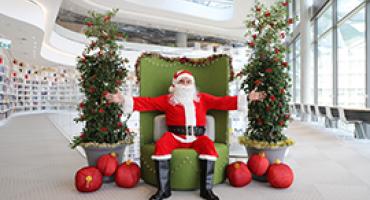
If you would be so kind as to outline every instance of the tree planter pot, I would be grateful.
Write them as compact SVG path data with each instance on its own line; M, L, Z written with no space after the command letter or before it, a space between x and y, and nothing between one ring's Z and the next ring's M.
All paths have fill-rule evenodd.
M89 166L96 166L96 163L100 156L112 153L113 152L117 155L118 161L120 165L123 161L123 155L127 144L118 144L120 145L109 147L91 146L83 147L84 150L86 154L87 161ZM114 181L114 175L112 176L104 176L103 178L103 182L105 183L109 183Z
M259 149L252 147L245 146L249 157L254 154L259 154L257 153L264 152L265 154L267 159L269 160L270 164L274 163L276 160L277 159L278 159L283 162L288 153L289 149L289 146L286 147L270 148ZM255 180L263 182L267 182L267 176L265 175L261 176L257 176L253 174L252 173L252 178Z

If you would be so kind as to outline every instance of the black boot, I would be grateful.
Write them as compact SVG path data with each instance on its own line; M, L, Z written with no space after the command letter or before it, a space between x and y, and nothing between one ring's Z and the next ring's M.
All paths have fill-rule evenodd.
M158 190L154 195L150 197L150 200L161 200L167 198L171 196L170 179L170 160L163 160L159 161L155 161L155 166L157 174L157 186Z
M200 196L205 199L210 200L219 200L218 196L215 195L212 190L213 186L213 178L215 163L214 161L202 160L200 160L200 166L201 170L200 179Z

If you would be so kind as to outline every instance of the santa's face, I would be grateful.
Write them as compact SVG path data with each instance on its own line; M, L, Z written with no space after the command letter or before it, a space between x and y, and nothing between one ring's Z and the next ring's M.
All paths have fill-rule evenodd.
M187 101L191 101L195 99L197 94L196 87L194 82L193 79L186 77L181 77L174 86L174 90L173 93L178 102L183 103Z

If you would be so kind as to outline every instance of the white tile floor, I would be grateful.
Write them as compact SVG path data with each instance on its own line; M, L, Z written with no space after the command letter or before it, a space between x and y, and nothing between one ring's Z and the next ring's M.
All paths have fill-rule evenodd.
M147 199L156 189L143 183L132 189L121 189L112 184L106 184L97 192L86 194L78 193L74 187L74 174L77 170L85 165L85 160L80 154L68 148L68 142L50 122L46 115L35 115L15 118L6 125L0 128L0 200L39 200L66 199L75 200L79 199L98 200L133 199L138 200ZM333 199L337 200L370 199L370 142L344 139L336 135L337 130L327 130L307 123L293 122L286 133L296 140L296 145L291 148L287 160L295 172L295 181L291 188L283 190L273 189L266 184L254 181L248 186L241 188L233 188L226 183L215 186L215 192L223 199L244 199L263 200L267 199L296 200L310 200ZM199 199L197 190L187 192L174 192L170 199L181 200Z

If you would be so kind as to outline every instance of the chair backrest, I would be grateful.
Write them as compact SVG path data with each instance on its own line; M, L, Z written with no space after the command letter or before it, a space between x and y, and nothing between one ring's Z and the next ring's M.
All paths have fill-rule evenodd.
M311 105L306 105L306 109L308 114L312 114Z
M202 60L196 59L192 59L193 62L189 62L189 59L185 59L167 58L163 57L158 54L144 54L137 60L137 74L140 81L140 96L154 97L160 95L167 94L172 81L173 75L177 70L185 69L191 72L194 76L196 85L199 91L209 93L216 96L224 96L228 94L228 86L230 71L230 64L231 58L226 55L214 55L213 57ZM161 113L159 112L142 112L140 115L140 142L141 146L145 144L153 143L154 126L153 121L155 116ZM215 142L224 143L228 143L228 134L227 130L228 120L228 112L212 110L206 113L215 117Z
M318 105L314 105L315 111L315 115L318 117L322 116L322 114L319 109L319 106Z
M344 108L338 107L339 117L341 121L346 122L347 122L347 117L346 119Z
M301 103L300 106L300 112L302 113L306 113L306 111L304 107L305 107L303 103Z
M153 140L156 141L162 137L163 133L167 132L166 119L164 114L160 114L162 115L157 115L154 119L154 131ZM206 130L205 135L207 135L213 142L215 138L215 120L213 116L209 115L207 115L206 119L207 123L206 126Z
M334 119L333 114L332 116L331 108L328 106L325 107L326 115L329 119Z

